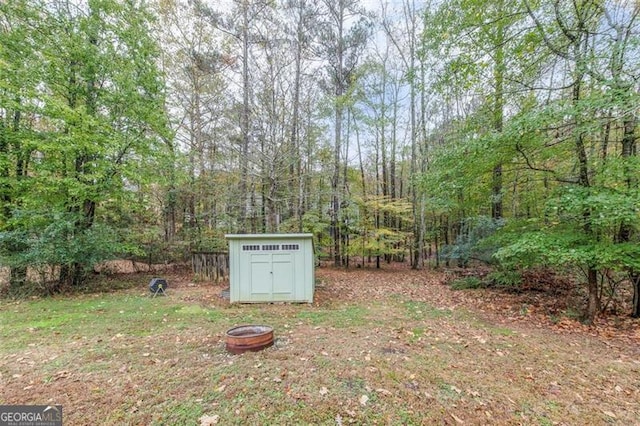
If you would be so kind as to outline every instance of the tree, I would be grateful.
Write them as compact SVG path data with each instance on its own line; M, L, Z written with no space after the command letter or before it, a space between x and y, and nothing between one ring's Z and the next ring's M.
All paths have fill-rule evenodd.
M340 0L336 1L322 0L326 10L325 20L319 25L321 42L319 56L327 60L325 86L333 101L334 116L333 125L334 134L333 159L333 171L331 181L331 203L330 214L331 220L330 231L334 241L333 250L334 265L338 266L342 264L340 245L341 238L340 221L340 211L343 202L344 186L344 181L341 176L343 141L343 131L345 104L345 97L354 81L354 72L366 43L367 38L370 33L370 22L357 0Z
M222 25L222 16L199 2L161 2L158 8L161 23L157 36L167 53L163 57L163 64L167 77L167 101L175 136L172 142L176 145L172 174L173 178L166 190L164 209L169 220L164 227L169 230L167 242L172 242L177 230L184 239L190 239L194 246L199 245L198 241L216 227L216 223L223 214L226 204L231 198L216 196L215 186L224 182L221 172L226 141L233 132L227 118L231 105L225 90L228 81L224 73L234 66L236 59L225 47L223 33L217 29ZM183 155L188 161L184 170L180 160ZM176 228L175 221L180 219L183 226ZM183 173L187 175L186 180L180 178ZM182 206L182 212L175 211Z
M395 11L402 19L397 28L394 28L391 18L391 14L383 7L382 23L388 40L396 49L404 66L404 75L409 91L409 128L410 150L410 193L412 198L413 212L413 254L411 260L411 264L414 269L422 268L424 258L424 197L419 192L418 180L414 177L418 176L419 148L421 140L427 139L425 134L419 135L418 112L419 73L418 60L418 53L420 13L414 0L402 0L401 11Z
M489 214L482 201L491 198L491 217L507 221L496 258L512 266L538 264L579 267L584 273L588 302L584 318L591 323L599 311L605 281L625 270L633 284L638 217L632 206L637 204L637 186L633 167L637 126L633 117L637 112L637 45L630 41L637 37L637 6L631 2L588 2L527 1L501 4L472 0L453 0L444 3L434 15L427 15L425 45L430 53L444 56L434 88L443 101L441 124L433 132L433 145L439 145L422 184L433 207L433 224L438 227L437 215L447 215L443 228L433 233L448 242L465 240L466 222L469 216Z
M163 133L162 82L155 61L157 47L148 35L150 16L144 8L130 3L122 4L108 0L95 0L82 5L63 1L51 3L30 3L26 39L34 41L35 90L29 91L25 102L33 105L29 119L38 124L36 134L15 142L16 146L29 147L20 163L22 180L12 215L12 230L4 236L9 239L22 236L27 245L21 252L4 252L10 264L28 266L38 264L58 267L58 281L49 291L58 291L66 286L79 286L85 281L87 271L98 261L123 247L105 231L106 222L97 223L99 206L121 197L131 177L140 173L135 171L135 163L152 152L157 135Z
M305 203L305 195L306 184L302 168L302 145L303 127L302 104L304 84L304 73L310 67L305 63L312 53L313 34L307 31L319 18L320 8L316 3L308 0L287 0L284 5L291 14L291 26L289 31L294 54L294 74L292 101L292 107L290 131L290 142L291 159L289 166L289 175L293 177L290 181L290 193L295 195L291 203L292 209L291 216L298 221L298 230L302 231L302 218L307 207Z
M27 141L37 136L30 117L35 108L31 103L38 82L35 71L37 60L33 37L29 37L29 21L34 18L35 11L26 1L15 2L10 8L6 3L0 4L0 61L3 65L3 71L0 76L0 201L2 205L0 212L0 230L6 237L2 239L2 252L17 253L24 251L26 247L13 222L14 212L20 205L20 191L28 170L28 160L31 154L31 148ZM25 282L27 270L24 266L12 264L10 268L10 282L12 287L19 287Z
M551 77L546 101L532 103L532 108L525 111L511 122L505 138L518 138L517 151L530 171L550 176L558 186L546 197L547 209L538 228L529 224L516 240L499 251L498 256L504 260L524 258L557 266L566 265L578 266L584 271L588 301L584 319L591 323L600 311L603 292L602 284L613 271L637 271L637 245L631 242L632 232L620 238L620 230L637 229L639 216L632 206L638 203L637 194L628 183L624 165L631 158L623 153L625 144L633 146L630 131L624 129L630 109L629 96L618 91L620 81L613 76L638 67L635 55L630 55L620 64L619 53L625 38L620 36L619 28L626 28L630 37L636 30L634 8L629 5L586 2L562 5L557 2L541 2L537 9L527 2L528 13L546 50L548 63L562 71L558 79ZM621 140L620 160L611 159L611 141L617 138Z

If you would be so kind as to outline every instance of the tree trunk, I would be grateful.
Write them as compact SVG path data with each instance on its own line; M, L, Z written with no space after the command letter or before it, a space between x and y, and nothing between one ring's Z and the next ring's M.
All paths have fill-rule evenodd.
M175 185L176 181L175 170L176 164L174 147L171 141L165 140L171 154L172 161L171 162L169 172L169 183L165 198L163 211L164 233L164 242L172 242L176 233L177 191Z
M5 158L10 158L10 151L14 151L17 157L16 166L16 179L20 179L25 172L20 161L21 156L19 152L18 133L20 130L22 116L20 111L16 110L12 115L12 122L10 126L0 121L0 154ZM9 168L9 161L0 161L0 200L1 208L0 215L6 224L13 215L12 206L13 196L9 182L10 173ZM27 268L24 266L11 266L9 273L9 282L11 288L16 289L23 286L27 278ZM21 242L15 241L8 243L7 251L14 254L22 252L27 248L25 244ZM19 105L22 103L18 97L15 103ZM10 134L12 135L13 143L10 143ZM8 230L12 230L9 225Z
M332 199L331 220L330 224L334 245L334 266L341 266L341 239L339 221L340 199L339 189L340 187L340 167L341 169L340 156L342 110L341 106L336 105L335 120L334 162L333 167L334 169L331 181L332 191Z
M633 288L632 311L631 316L634 318L640 318L640 273L630 273L630 280Z
M340 266L342 261L341 250L341 243L342 237L340 224L341 192L341 175L340 177L342 142L343 102L342 97L345 91L344 72L344 12L345 6L341 0L335 7L336 16L335 17L337 27L336 42L336 59L335 70L336 74L334 83L335 109L334 136L334 142L333 175L331 180L332 204L330 223L331 234L333 238L334 262L334 266Z
M576 112L573 119L576 128L575 143L575 151L578 164L578 184L583 188L587 189L591 187L589 172L589 165L587 151L585 145L585 136L584 131L581 127L583 123L579 112ZM589 45L588 40L588 36L583 35L581 39L574 41L575 66L572 93L572 101L574 108L579 109L580 105L582 84L583 84L585 68L584 63ZM600 295L598 291L597 270L593 264L587 264L587 277L588 303L585 315L585 321L592 325L600 309ZM591 207L585 206L582 212L583 230L586 236L592 237L594 234L591 224Z
M297 20L296 37L294 88L291 123L290 143L291 153L293 158L290 161L290 192L294 198L291 203L291 216L298 224L299 231L302 231L302 195L299 190L302 184L299 132L300 123L300 98L303 45L305 33L304 18L304 3L299 5Z
M637 120L632 115L625 118L623 125L624 131L622 142L622 154L626 185L629 193L637 188L638 182L637 175L637 171L631 168L629 162L631 158L635 155L636 145L635 133L637 126ZM631 315L635 318L640 318L640 290L639 286L640 276L640 271L631 268L628 272L630 281L633 287L632 310ZM619 242L630 242L632 238L633 228L629 223L623 221L620 226L617 238Z
M392 200L397 200L396 175L396 170L397 166L396 164L397 142L398 114L398 89L396 88L394 96L393 108L391 126L391 147L389 171L390 195Z
M494 96L494 132L499 133L503 132L504 84L504 73L505 69L504 60L504 23L500 20L497 24L496 33L495 31L494 78L495 89ZM492 190L491 209L492 219L497 220L501 219L503 215L502 188L502 175L503 171L501 161L494 166L492 173Z
M248 189L248 160L250 137L250 116L249 93L250 88L248 63L249 59L249 36L248 32L249 20L249 7L248 0L243 0L242 9L243 18L242 31L242 69L243 91L243 100L241 116L241 135L240 172L239 193L240 232L247 232L249 204Z
M86 191L90 193L82 201L73 199L72 204L78 203L81 205L72 205L69 211L78 215L75 219L73 230L74 238L87 232L94 225L96 202L90 191ZM98 110L97 106L98 94L96 78L97 70L90 60L85 65L85 71L88 76L86 83L86 93L85 106L87 114L92 117L96 117ZM95 185L94 181L87 177L92 171L92 163L96 155L87 152L86 148L82 148L75 156L75 178L80 184L91 188ZM76 288L85 282L87 265L75 258L65 275L65 280L59 280L61 285L67 285ZM88 30L88 44L97 49L98 41L94 28L90 26ZM97 12L90 6L90 17L98 17Z
M422 266L422 254L424 241L421 224L421 216L422 212L416 177L417 169L417 148L416 105L416 92L415 83L412 78L409 83L410 85L410 123L411 145L410 176L410 182L412 207L414 240L413 255L411 263L412 269L420 269ZM413 69L414 54L411 48L411 68Z
M589 267L587 273L588 298L588 302L587 309L585 315L585 322L588 324L593 324L596 317L600 310L600 299L598 291L597 269Z

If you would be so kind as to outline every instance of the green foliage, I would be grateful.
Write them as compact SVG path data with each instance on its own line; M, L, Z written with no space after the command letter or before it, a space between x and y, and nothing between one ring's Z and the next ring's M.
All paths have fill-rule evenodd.
M228 249L228 244L223 234L215 230L203 229L193 243L191 248L193 251L216 252L226 252Z
M456 260L459 266L467 266L471 259L478 260L485 262L490 262L493 254L497 248L487 238L503 226L504 222L501 220L497 221L485 216L479 216L474 218L470 218L463 221L459 235L456 238L455 244L442 247L441 257L445 259Z
M548 215L557 217L558 221L562 223L574 224L583 228L587 225L595 234L603 234L615 232L621 223L624 223L637 228L640 223L638 206L640 201L637 191L633 193L627 193L615 188L598 186L589 188L577 187L569 187L558 192L557 196L549 200L547 204Z
M640 217L638 213L638 195L634 192L629 193L606 187L586 187L562 187L548 200L544 219L532 219L519 225L513 224L498 238L503 245L494 256L505 265L533 266L537 264L559 267L573 265L618 271L640 269L640 246L635 241L623 242L615 240L621 224L626 224L631 229L640 229Z
M484 287L483 281L479 278L474 276L468 276L470 277L465 277L453 280L450 284L451 289L456 290L476 289Z
M403 199L392 200L389 196L367 196L355 198L356 203L352 206L349 217L350 221L347 231L348 231L350 240L345 254L368 256L401 255L406 253L406 242L408 238L408 234L393 227L385 225L385 222L390 223L401 221L405 223L411 223L411 204Z
M15 294L29 294L39 291L50 292L53 287L51 283L56 281L54 272L56 268L64 267L77 269L83 275L90 273L95 265L118 256L123 256L136 251L136 247L123 243L117 231L104 224L98 223L89 228L79 230L77 224L83 217L76 214L52 214L21 211L14 214L14 224L20 220L26 220L29 226L13 226L12 230L0 232L0 263L16 270L30 271L30 275L25 275L26 280L22 282L14 282L11 291Z
M489 287L498 287L511 288L518 287L522 282L522 274L516 270L502 269L490 272L483 280L485 284Z
M300 230L305 233L309 233L313 234L314 245L317 252L322 251L326 248L330 247L332 241L328 233L329 223L327 219L323 219L315 212L306 212L301 219L301 224L298 224L296 220L293 218L287 220L281 224L280 229L283 232L299 232Z
M167 136L162 93L163 84L156 60L158 53L157 43L148 35L151 15L138 3L101 0L82 4L45 4L40 1L18 3L14 9L0 4L0 18L13 23L0 31L10 33L0 43L2 65L11 72L0 77L0 182L3 210L0 216L0 250L3 262L13 268L58 271L69 267L74 286L97 263L117 255L136 252L136 244L126 244L123 236L108 223L116 216L108 212L101 214L101 207L111 204L131 204L131 191L149 178L149 157L162 157L161 139ZM126 217L124 209L120 209L120 218ZM25 42L16 44L18 37Z
M640 246L636 243L615 243L611 241L599 241L576 232L572 229L555 229L534 231L514 235L514 241L496 251L495 257L506 266L533 266L540 265L556 267L563 267L575 265L600 269L621 270L640 268Z
M446 256L464 265L470 256L471 238L463 225L460 232L449 224L485 213L487 204L496 200L494 190L498 190L506 225L479 245L499 247L494 257L507 270L536 265L545 265L557 268L578 267L588 273L590 297L589 315L594 315L598 293L593 273L638 271L640 224L637 141L638 128L637 115L638 93L630 89L634 84L631 70L638 68L638 16L627 3L579 2L575 4L549 1L523 3L479 0L446 0L426 16L424 49L447 58L435 65L440 71L432 87L454 113L447 109L445 119L433 138L439 147L434 150L435 158L424 177L423 187L433 208L434 224L448 224L445 237L456 236L456 243L444 250ZM567 81L553 80L547 71L560 65L566 70ZM489 276L495 284L517 282L517 276ZM474 97L475 103L460 112L459 105ZM588 42L594 46L589 50L580 50ZM499 174L494 174L496 164L500 165ZM602 34L620 34L610 38Z
M385 228L371 229L367 234L352 234L347 252L347 254L354 255L363 255L367 256L398 255L406 253L406 249L403 243L406 239L406 233L394 231Z

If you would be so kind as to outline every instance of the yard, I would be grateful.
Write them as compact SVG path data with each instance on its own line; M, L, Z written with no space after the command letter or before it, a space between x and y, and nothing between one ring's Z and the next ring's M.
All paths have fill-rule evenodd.
M514 424L533 425L640 424L640 332L636 321L613 327L607 322L590 329L562 314L550 315L521 297L483 291L453 291L441 284L444 277L436 272L401 269L348 271L318 268L315 304L230 305L219 295L224 286L190 282L187 275L168 275L169 296L151 298L147 291L150 275L130 275L107 282L124 288L117 291L71 297L0 302L0 404L62 404L66 425L100 424L196 424L318 424L335 425L358 424ZM267 324L275 328L276 345L261 352L232 356L224 348L224 332L234 324Z

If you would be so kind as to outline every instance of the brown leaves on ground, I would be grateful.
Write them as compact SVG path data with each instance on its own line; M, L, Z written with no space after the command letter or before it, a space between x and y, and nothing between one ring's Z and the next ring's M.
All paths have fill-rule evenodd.
M604 317L592 328L554 310L570 292L551 294L533 289L517 293L494 290L451 291L444 283L446 274L429 270L413 271L402 265L384 265L384 269L317 269L314 305L230 305L220 294L225 284L194 283L188 274L167 274L169 296L162 300L194 319L174 327L171 321L159 323L156 329L116 335L115 341L98 336L70 341L50 341L24 349L0 352L0 401L7 403L42 403L50 400L63 404L69 424L88 424L99 415L108 424L426 424L633 424L640 416L640 369L638 324L620 327L615 317ZM224 350L224 331L238 323L266 323L274 327L276 338L273 348L233 357ZM129 292L146 296L146 287ZM215 313L208 318L202 312Z
M394 294L408 295L414 300L427 302L440 308L453 309L460 307L476 311L500 323L517 323L531 327L551 330L561 333L577 333L597 336L632 347L640 341L640 320L631 318L623 313L617 315L609 313L600 315L592 326L584 325L579 319L580 299L574 283L547 270L532 270L524 276L524 282L517 291L502 289L485 289L452 291L445 285L452 273L429 270L411 270L404 264L385 264L383 269L357 269L325 268L318 270L319 282L316 293L316 303L320 305L334 303L338 301L360 301L383 300ZM478 274L472 268L457 273ZM331 286L323 286L324 282L331 282ZM364 285L353 285L361 281Z

